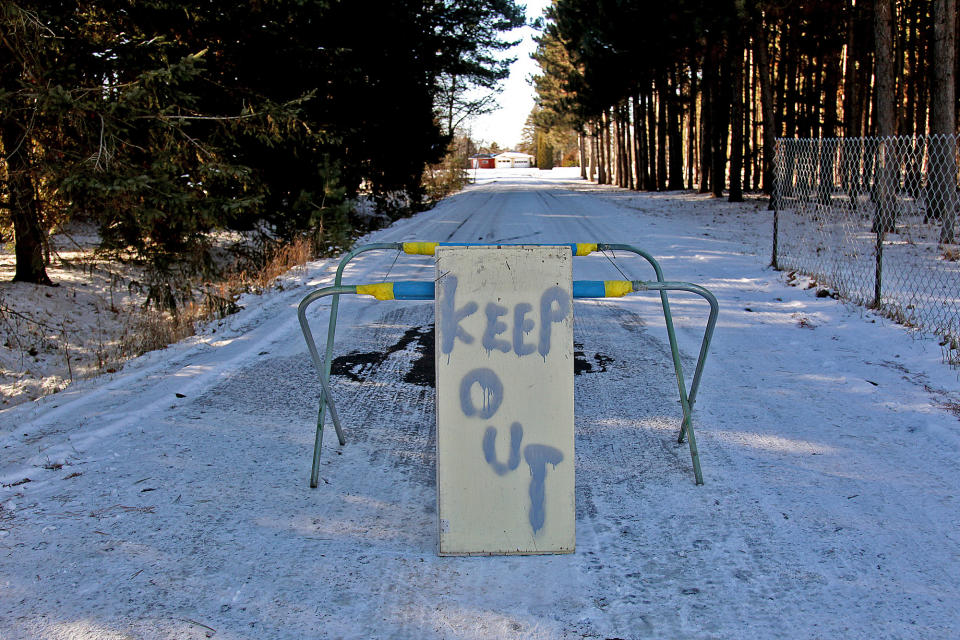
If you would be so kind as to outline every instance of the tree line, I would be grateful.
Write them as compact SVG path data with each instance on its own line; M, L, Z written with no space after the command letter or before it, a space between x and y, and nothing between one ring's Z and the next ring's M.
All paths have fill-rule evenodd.
M0 175L2 179L0 232L16 244L16 280L47 284L44 247L49 232L77 215L98 224L104 250L147 262L168 284L178 271L210 268L210 233L217 230L249 231L270 242L308 234L320 244L336 230L361 225L346 203L361 192L383 203L402 193L406 202L421 203L424 167L442 160L462 112L487 108L469 97L476 88L491 90L507 75L510 61L493 55L513 44L503 36L524 23L523 9L511 0L369 0L250 0L243 2L174 2L167 0L23 0L0 4ZM168 306L176 304L169 289L155 293Z
M542 70L534 80L538 100L533 117L544 133L566 127L579 131L583 171L602 182L640 190L693 189L739 201L745 189L771 191L775 139L906 135L956 132L957 0L739 0L654 2L650 0L555 0L548 11L535 56Z

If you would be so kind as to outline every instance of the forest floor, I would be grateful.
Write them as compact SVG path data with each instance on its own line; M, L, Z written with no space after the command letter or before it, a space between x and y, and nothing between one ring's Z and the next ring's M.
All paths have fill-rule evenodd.
M126 359L137 352L138 334L144 331L142 305L145 297L132 286L142 275L140 269L98 257L94 251L98 239L94 229L76 224L50 238L51 261L46 271L57 286L50 287L12 281L15 265L12 247L6 247L0 254L0 406L8 407L62 390L75 380L117 371Z
M203 324L219 315L193 304L177 318L146 305L145 269L134 262L111 259L97 251L99 237L94 226L89 224L71 224L49 238L51 260L46 269L55 286L43 286L11 281L16 270L12 246L0 247L0 408L10 407L63 390L75 381L116 372L130 359L167 345L190 335ZM225 280L206 285L222 292L227 299L233 299L243 291L258 291L278 285L277 274L288 269L301 270L311 251L304 242L282 248L262 272L251 275L226 272ZM229 263L229 252L221 252L221 262ZM238 239L231 236L224 244Z

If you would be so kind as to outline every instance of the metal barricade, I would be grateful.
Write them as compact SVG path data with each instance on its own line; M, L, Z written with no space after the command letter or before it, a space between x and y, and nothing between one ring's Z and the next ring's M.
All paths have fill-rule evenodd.
M520 246L569 246L573 256L586 256L595 252L618 251L632 253L646 260L654 270L656 280L582 280L573 282L574 299L620 297L637 292L658 291L666 327L683 415L677 441L688 441L696 484L703 484L698 451L692 421L692 413L701 380L705 362L716 324L719 308L716 298L710 291L696 284L664 280L661 266L648 252L626 244L592 243L553 243L539 244L406 242L402 243L375 243L360 246L345 254L338 265L333 285L316 290L304 297L298 307L299 322L311 357L318 372L321 388L310 482L310 487L317 488L325 411L328 407L340 445L347 444L330 389L330 375L340 298L344 294L373 296L376 300L433 300L435 294L433 281L400 281L347 285L342 283L345 267L357 256L368 251L393 250L412 255L434 256L437 246L478 246L497 247ZM689 292L704 298L710 307L693 377L687 389L667 291ZM332 297L326 342L323 355L317 347L305 313L311 304L327 296Z

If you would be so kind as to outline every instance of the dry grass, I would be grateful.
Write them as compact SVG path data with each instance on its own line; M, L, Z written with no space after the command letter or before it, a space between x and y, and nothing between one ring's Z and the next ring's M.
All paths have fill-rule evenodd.
M9 282L13 273L12 255L0 253L0 409L60 391L76 380L118 371L125 361L192 336L201 323L237 312L236 300L243 292L259 293L279 285L277 278L292 269L301 268L316 254L308 237L271 250L261 268L230 269L218 280L189 283L195 296L172 312L145 307L145 294L133 285L143 279L143 272L132 266L108 261L96 256L90 248L58 252L48 271L59 286L49 287Z
M262 291L271 286L279 276L293 269L302 267L317 254L312 243L308 238L301 237L288 244L283 245L269 252L266 262L263 267L253 272L244 271L228 276L223 282L223 292L242 291Z
M133 317L122 338L123 350L130 358L179 341L194 334L197 326L205 322L227 316L239 310L234 301L243 293L260 293L276 285L277 278L293 269L302 268L314 255L312 243L307 238L301 238L272 250L265 264L258 270L230 270L220 280L200 283L196 288L200 299L184 304L174 313L145 308Z
M942 353L942 357L944 362L954 368L960 368L960 330L956 330L951 325L949 333L941 338L940 345Z

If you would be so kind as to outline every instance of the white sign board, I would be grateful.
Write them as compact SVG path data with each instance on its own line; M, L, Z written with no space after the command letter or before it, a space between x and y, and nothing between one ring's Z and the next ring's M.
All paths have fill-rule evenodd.
M436 307L437 481L440 555L570 553L575 549L572 256L570 247L437 247Z

